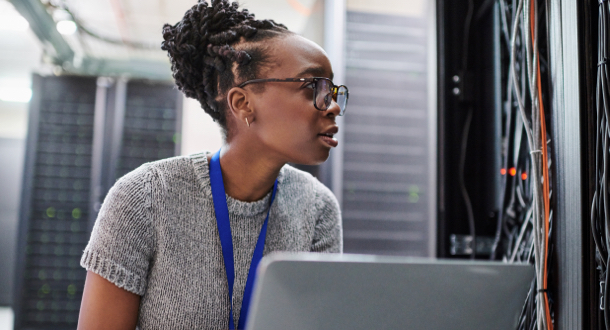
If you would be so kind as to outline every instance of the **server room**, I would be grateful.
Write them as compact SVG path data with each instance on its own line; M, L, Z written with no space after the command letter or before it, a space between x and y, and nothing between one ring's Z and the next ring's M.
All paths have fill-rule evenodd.
M610 330L610 190L610 81L610 0L597 0L171 0L0 0L0 330L95 329L200 329L297 330L378 329Z

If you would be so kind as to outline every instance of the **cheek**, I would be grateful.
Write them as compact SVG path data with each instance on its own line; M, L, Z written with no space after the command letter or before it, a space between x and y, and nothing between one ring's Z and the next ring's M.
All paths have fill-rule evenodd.
M280 144L289 147L297 147L303 144L309 143L316 138L316 126L318 113L313 106L313 101L307 99L302 95L293 95L293 97L278 98L265 103L265 114L261 113L261 122L265 122L262 126L264 138L263 139L276 145Z

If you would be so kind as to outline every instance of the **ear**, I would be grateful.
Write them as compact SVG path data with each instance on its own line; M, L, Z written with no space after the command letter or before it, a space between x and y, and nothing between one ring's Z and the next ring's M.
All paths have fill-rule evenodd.
M227 99L228 109L230 113L236 121L238 123L243 123L245 126L247 123L246 118L250 124L254 121L254 110L251 103L251 99L252 95L246 90L242 88L238 87L233 87L228 91L227 95Z

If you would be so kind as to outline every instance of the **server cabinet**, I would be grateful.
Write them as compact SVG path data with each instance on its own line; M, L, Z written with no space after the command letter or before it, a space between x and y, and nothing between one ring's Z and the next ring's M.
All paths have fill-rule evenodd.
M145 162L175 155L179 138L181 97L171 85L166 84L91 77L44 77L33 75L33 98L31 102L21 205L14 297L15 329L72 329L76 327L86 272L79 265L81 255L90 235L91 223L96 211L96 203L102 200L108 188L118 177Z
M434 202L435 160L435 147L431 142L435 134L435 117L429 110L428 60L434 54L428 54L429 35L426 18L356 12L348 12L346 24L346 83L350 89L349 107L341 128L344 132L343 146L343 207L344 247L346 252L388 255L433 256L435 235L430 235L430 229L434 227L435 213L430 211L430 202Z

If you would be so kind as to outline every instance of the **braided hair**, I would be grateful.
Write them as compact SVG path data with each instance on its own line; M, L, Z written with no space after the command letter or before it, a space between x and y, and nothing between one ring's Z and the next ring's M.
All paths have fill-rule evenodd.
M200 1L187 11L181 21L174 25L164 24L162 49L168 52L171 64L172 74L179 89L188 97L198 100L203 108L221 127L227 135L226 110L226 102L222 98L235 83L235 73L240 80L255 79L263 65L268 62L267 51L260 41L291 33L286 27L271 20L256 20L254 14L249 13L247 9L238 10L238 2L231 3L227 0L211 0L211 6L204 0ZM233 47L239 44L238 51Z

